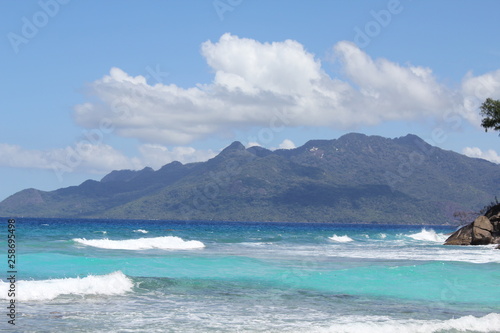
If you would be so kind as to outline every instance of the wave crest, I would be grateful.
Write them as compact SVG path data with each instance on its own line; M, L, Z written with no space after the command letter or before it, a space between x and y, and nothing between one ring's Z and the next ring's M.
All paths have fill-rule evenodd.
M415 240L433 242L438 242L443 243L446 239L446 235L436 233L433 229L427 230L424 227L419 233L407 235L407 237L409 237Z
M88 240L84 238L76 238L72 240L84 245L106 249L135 250L160 249L189 249L204 248L205 246L202 242L194 240L189 241L185 241L181 238L173 236L165 236L161 237L121 240L99 239L92 239Z
M337 236L335 233L332 237L329 237L330 240L341 243L352 242L353 240L353 239L346 235L341 236Z
M117 271L109 274L97 276L92 275L82 278L68 278L31 281L21 280L17 282L16 300L22 301L45 300L51 300L61 295L118 295L123 294L132 290L133 284L132 280L120 271ZM6 282L0 281L0 298L5 298L11 282Z

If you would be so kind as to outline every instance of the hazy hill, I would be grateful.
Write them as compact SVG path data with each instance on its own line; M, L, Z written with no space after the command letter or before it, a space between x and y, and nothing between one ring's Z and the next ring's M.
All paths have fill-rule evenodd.
M173 162L156 171L150 168L137 171L125 170L112 172L99 181L88 180L80 185L47 192L29 189L16 193L0 203L0 216L72 217L246 221L336 222L391 223L418 224L451 223L453 211L481 208L500 192L500 166L480 159L475 159L431 146L415 135L393 139L352 133L335 140L313 140L296 149L271 151L258 147L246 148L236 141L208 162L185 164Z

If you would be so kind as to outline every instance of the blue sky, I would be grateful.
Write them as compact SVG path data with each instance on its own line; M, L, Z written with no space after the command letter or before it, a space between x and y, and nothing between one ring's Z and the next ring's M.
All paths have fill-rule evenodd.
M500 98L500 1L396 1L256 1L244 0L150 1L40 0L40 1L0 1L0 92L0 200L20 190L31 187L47 190L76 185L89 178L98 180L113 169L140 169L146 166L157 168L176 159L184 163L208 159L236 139L247 145L257 144L272 149L300 146L310 139L334 139L352 131L393 138L412 133L439 147L500 163L498 133L485 132L480 126L479 106L486 97Z

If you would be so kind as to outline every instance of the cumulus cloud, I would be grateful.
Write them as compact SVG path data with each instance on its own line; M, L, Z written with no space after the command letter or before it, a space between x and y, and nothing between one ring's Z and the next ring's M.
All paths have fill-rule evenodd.
M293 141L290 140L290 139L286 139L279 145L279 149L292 149L296 148L296 146Z
M246 144L246 148L255 147L253 146L262 147L260 146L262 145L257 142L249 142Z
M104 124L116 135L140 140L142 144L139 148L140 157L128 158L110 147L102 146L98 150L107 150L107 158L94 160L89 154L81 165L98 170L114 168L136 168L146 165L158 167L173 160L188 162L208 159L216 153L209 151L199 151L185 146L210 136L226 137L233 132L258 127L262 129L277 130L286 127L315 126L349 130L365 125L376 125L386 121L449 118L451 112L476 125L480 123L478 108L486 97L500 98L500 70L477 76L467 73L458 88L451 88L439 82L430 68L406 64L402 65L383 58L374 59L352 42L341 41L334 45L331 60L339 64L339 71L332 76L326 73L320 60L297 41L287 40L279 42L263 43L252 39L242 38L226 33L217 41L206 41L201 46L201 53L213 73L213 81L187 88L165 83L149 84L142 75L133 76L118 68L112 68L109 74L89 84L89 100L74 107L74 118L78 124L89 129L101 128ZM46 160L61 160L67 152L56 150L49 152L26 152L19 148L9 147L17 152L18 163L46 165ZM296 147L291 140L285 140L278 147L288 149ZM244 143L249 146L262 144L250 138Z
M93 173L99 173L117 168L136 168L138 165L138 161L134 159L129 159L109 145L96 145L82 142L72 147L59 148L45 151L25 149L17 145L0 144L0 165L9 167L28 168L51 169L58 169L67 171L80 171L84 170Z
M139 156L133 157L126 156L109 145L103 144L91 144L87 142L80 142L74 146L43 151L25 149L19 146L0 143L0 166L20 168L32 168L53 170L59 176L69 172L80 172L100 174L121 169L141 169L147 166L158 168L173 161L178 161L185 163L205 161L217 154L211 150L197 150L191 147L177 147L170 149L160 145L146 144L139 146Z
M463 154L469 157L478 158L484 159L494 163L500 164L500 156L496 151L489 149L491 150L483 151L477 147L466 147L462 150Z
M214 80L208 84L201 84L185 89L172 84L161 84L149 85L143 76L131 76L121 69L113 67L109 74L90 84L90 94L99 101L87 102L74 107L74 116L77 123L88 128L96 128L104 121L111 123L117 135L139 139L145 143L175 145L184 145L203 138L255 126L266 127L277 126L326 126L339 129L352 129L362 125L373 125L392 120L411 120L429 117L440 117L452 111L461 114L463 118L477 125L480 121L476 109L486 97L500 97L500 70L475 77L470 73L465 76L460 88L454 90L440 83L429 68L410 65L401 65L385 59L373 59L353 43L344 41L337 43L333 48L333 60L342 65L338 77L331 77L323 70L321 61L296 41L288 40L281 42L263 43L225 33L217 42L207 41L201 45L201 53L214 73Z
M500 99L500 70L496 70L479 76L474 76L471 72L467 73L462 81L461 91L462 95L462 103L459 108L463 117L470 122L478 126L481 124L481 117L478 111L481 104L488 98Z
M321 63L312 54L307 52L301 44L295 41L287 40L283 42L265 43L260 43L254 40L241 38L225 33L216 44L209 41L202 44L202 55L206 58L207 64L215 70L214 86L226 87L230 92L240 91L249 95L254 95L265 91L273 94L286 96L300 95L310 90L313 83L321 79L324 74L321 69Z
M174 160L185 163L205 160L215 155L214 151L202 151L186 146L195 141L218 135L226 138L233 132L256 128L278 131L286 127L312 126L349 130L365 125L376 125L385 121L392 121L450 117L450 112L457 113L464 119L478 126L480 122L478 108L487 97L500 99L500 70L476 76L471 73L466 74L458 88L451 88L439 82L430 68L406 64L402 65L383 58L374 59L352 42L342 41L334 44L331 61L339 63L339 71L332 76L326 73L320 60L297 41L289 40L266 43L225 33L218 41L206 41L201 46L201 53L213 73L213 81L186 88L164 83L151 84L141 75L133 76L118 68L111 68L109 74L89 84L87 101L74 107L75 122L87 129L101 129L122 137L141 140L137 156L129 158L109 145L82 142L77 146L43 151L28 150L14 145L0 144L0 165L16 167L33 167L50 169L57 165L68 166L71 170L101 173L116 169L138 169L148 165L157 168ZM494 151L481 152L478 148L466 148L466 154L496 161L498 157ZM294 148L295 144L287 138L278 147L284 149ZM249 137L246 147L263 144Z
M151 167L157 169L164 165L173 161L178 161L182 163L190 163L194 162L205 161L215 156L217 153L211 150L197 150L191 147L175 147L171 149L161 145L155 144L145 144L138 147L142 157L141 159L143 164Z
M149 85L143 76L131 76L121 69L113 67L109 74L90 84L90 94L98 100L75 106L74 115L77 123L88 128L95 128L104 120L111 122L117 135L136 138L146 143L174 145L184 145L203 138L255 126L265 127L276 126L326 126L339 129L352 129L361 125L375 125L387 120L410 120L432 116L437 117L455 108L467 115L466 100L478 96L478 86L487 82L488 90L500 83L500 73L493 73L480 77L469 76L464 80L462 89L454 91L439 82L429 68L398 64L385 59L373 59L353 43L343 41L334 45L333 60L342 65L337 77L331 77L323 70L321 61L296 41L288 40L281 42L263 43L225 33L217 42L207 41L201 45L201 53L214 73L213 81L207 84L201 84L185 89L172 84L161 84Z
M361 118L358 122L364 121L375 124L385 120L407 120L440 114L444 110L449 109L452 105L451 95L449 90L437 81L429 68L414 66L402 66L385 59L374 60L352 43L346 42L341 42L334 46L335 55L342 65L343 72L358 88L355 95L358 104L353 100L346 101L346 105L350 110L349 114L359 113Z

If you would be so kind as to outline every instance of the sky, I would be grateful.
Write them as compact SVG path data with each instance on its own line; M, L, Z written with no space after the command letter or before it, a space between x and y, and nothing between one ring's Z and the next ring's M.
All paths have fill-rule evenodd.
M226 0L141 1L119 0L54 0L24 1L2 0L0 8L0 201L27 187L47 191L80 184L87 179L99 180L113 170L128 169L139 170L147 166L156 169L175 160L185 163L208 160L236 139L246 146L258 145L270 149L288 149L300 146L312 139L334 139L351 132L394 138L414 133L433 146L500 164L500 139L496 132L486 132L480 126L479 106L487 97L500 99L500 1L462 1L372 0L368 1Z

